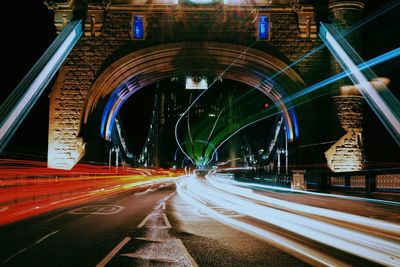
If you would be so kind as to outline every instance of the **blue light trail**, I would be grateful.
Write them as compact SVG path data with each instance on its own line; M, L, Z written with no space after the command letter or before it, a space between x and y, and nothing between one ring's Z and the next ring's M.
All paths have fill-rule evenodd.
M330 84L347 76L350 73L344 72L338 74L326 79L287 97L281 100L284 104L298 99L301 97L319 89ZM361 64L356 67L361 70L372 67L376 65L387 61L399 56L400 54L400 47L379 56ZM273 112L263 117L243 126L229 136L222 142L217 146L217 150L227 141L236 134L242 130L258 122L268 118L275 115L279 114L283 111L276 111L278 112ZM293 105L292 107L296 107L305 103L309 101L309 98L308 100Z
M391 10L397 6L400 5L400 1L396 0L395 0L378 10L372 15L367 17L363 19L357 23L352 27L344 31L342 34L344 36L351 33L356 30L373 20ZM325 44L322 44L317 47L292 63L285 68L268 78L268 80L272 80L276 77L283 73L287 70L296 65L302 61L306 58L312 55L320 50L325 47Z
M367 65L363 73L356 64L364 61L332 25L321 23L321 29L320 36L331 52L342 67L359 90L369 105L387 129L397 143L400 145L400 103L394 95L389 90L383 83L378 90L369 82L377 77L374 73Z

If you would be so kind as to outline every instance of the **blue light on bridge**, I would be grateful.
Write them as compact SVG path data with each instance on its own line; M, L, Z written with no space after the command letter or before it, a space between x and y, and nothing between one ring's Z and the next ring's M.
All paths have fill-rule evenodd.
M135 39L144 39L144 26L143 17L141 16L134 16L134 21L133 34Z
M269 38L269 20L268 16L261 16L259 17L258 28L258 40L268 40Z

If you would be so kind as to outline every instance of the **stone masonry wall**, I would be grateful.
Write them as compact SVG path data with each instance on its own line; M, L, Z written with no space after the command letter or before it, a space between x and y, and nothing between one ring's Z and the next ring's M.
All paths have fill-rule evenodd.
M289 64L298 59L321 43L316 38L299 38L298 15L290 10L268 14L271 20L271 39L267 41L256 41L256 25L251 24L250 11L242 12L233 11L217 12L200 12L196 15L191 14L164 12L145 15L147 27L147 35L145 40L131 40L131 25L132 15L136 12L109 11L105 14L100 32L94 36L87 34L82 37L65 62L50 97L49 157L48 162L50 167L67 169L72 168L84 154L84 140L80 139L81 117L87 95L95 79L108 66L119 58L143 47L169 42L204 40L235 43L261 50L279 58ZM321 73L322 66L328 66L324 63L322 51L320 51L305 59L294 67L308 84L320 79L312 74L318 69ZM90 28L85 30L90 32Z
M61 70L58 79L50 96L50 115L49 138L49 153L48 166L54 168L70 169L77 163L84 154L83 141L78 138L80 132L81 120L81 116L87 95L96 77L104 64L104 61L116 52L124 43L130 39L129 34L130 27L129 22L131 17L130 14L115 14L107 17L103 31L100 36L83 36L68 57Z

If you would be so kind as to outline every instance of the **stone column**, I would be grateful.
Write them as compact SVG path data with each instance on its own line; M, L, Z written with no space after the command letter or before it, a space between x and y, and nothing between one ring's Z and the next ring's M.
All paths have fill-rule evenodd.
M337 110L337 112L341 126L347 133L327 151L325 153L325 157L327 158L327 162L330 169L335 172L356 171L362 170L364 158L362 133L363 115L363 98L360 94L356 86L343 86L340 90L340 96L333 97Z
M324 153L327 159L327 163L330 169L335 172L346 171L357 171L362 169L364 157L362 146L362 103L363 99L355 86L345 86L351 81L342 79L332 85L335 88L340 88L340 95L333 98L341 126L347 133L327 151ZM330 19L333 24L342 34L346 32L345 39L353 46L356 51L360 50L360 41L359 31L355 31L350 33L346 33L356 22L360 20L364 6L363 1L339 0L329 0ZM343 71L341 67L334 57L331 55L331 74L334 75Z
M361 19L362 11L364 7L363 1L339 0L330 0L329 4L330 16L330 20L337 29L342 33L344 33L352 27L355 23ZM345 35L345 39L351 44L356 51L359 51L360 45L360 31L354 31ZM343 71L341 67L332 55L331 58L331 70L332 76ZM336 89L348 83L343 79L336 83L335 82Z

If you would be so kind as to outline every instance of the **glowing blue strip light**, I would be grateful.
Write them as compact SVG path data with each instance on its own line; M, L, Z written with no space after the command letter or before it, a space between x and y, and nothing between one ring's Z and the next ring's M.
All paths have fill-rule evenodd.
M0 152L2 151L15 132L32 108L63 62L82 35L82 20L70 21L57 38L53 42L31 69L0 107Z
M141 16L134 16L134 38L137 39L143 39L144 37L144 30L143 17Z
M112 94L108 100L104 109L101 120L101 124L100 133L102 138L103 136L106 140L110 140L111 136L111 131L113 126L114 120L112 119L116 117L116 115L114 111L113 113L113 109L115 112L115 103L122 100L120 98L121 92L123 93L124 92L126 88L125 84L121 84L116 90L114 90Z
M382 84L382 89L376 90L369 81L377 77L375 74L368 66L362 73L357 64L363 63L362 59L350 45L339 33L332 25L321 23L320 37L340 64L354 84L359 90L362 95L392 136L396 142L400 145L400 103L396 97Z
M299 137L299 132L298 127L297 118L295 114L294 109L290 109L290 112L289 112L291 115L294 128L294 134L296 138ZM288 138L290 141L290 135L289 137L290 131L287 131Z
M269 37L269 20L267 16L261 16L259 17L258 30L258 39L261 40L267 40Z

